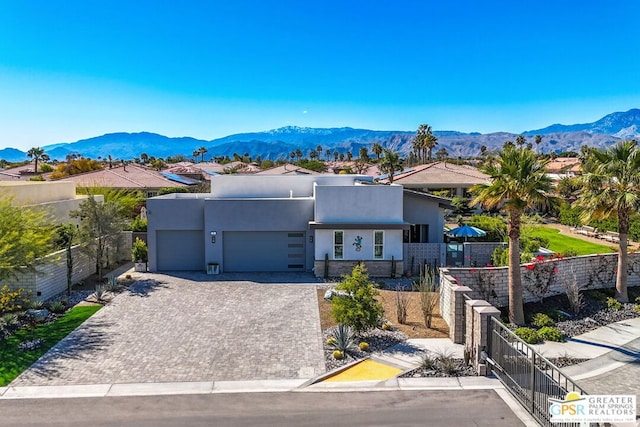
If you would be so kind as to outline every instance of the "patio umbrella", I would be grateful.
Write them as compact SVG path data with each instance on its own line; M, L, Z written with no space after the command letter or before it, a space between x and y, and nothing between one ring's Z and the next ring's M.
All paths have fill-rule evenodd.
M448 235L454 237L464 237L466 242L468 237L479 237L487 235L485 231L475 227L471 226L465 224L465 225L452 229L447 232Z

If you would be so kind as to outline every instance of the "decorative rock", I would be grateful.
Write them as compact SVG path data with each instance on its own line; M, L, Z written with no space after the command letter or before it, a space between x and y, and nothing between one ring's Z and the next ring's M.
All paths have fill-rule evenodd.
M50 311L46 309L34 310L36 309L30 309L26 311L26 315L30 317L36 321L37 322L42 322L46 320L50 313Z
M24 341L18 345L18 349L22 351L30 351L34 350L38 348L44 343L44 339L35 339L33 340Z

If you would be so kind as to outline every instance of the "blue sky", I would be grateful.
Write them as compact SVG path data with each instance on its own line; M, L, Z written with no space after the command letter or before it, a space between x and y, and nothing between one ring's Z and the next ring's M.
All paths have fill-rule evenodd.
M0 147L28 148L118 132L150 131L168 135L211 139L234 133L265 130L290 125L321 127L347 126L385 130L415 130L420 123L430 123L434 129L487 132L500 131L520 132L556 123L591 122L611 112L640 107L640 32L637 27L640 5L637 0L603 1L586 0L458 1L312 1L189 1L24 0L0 2Z

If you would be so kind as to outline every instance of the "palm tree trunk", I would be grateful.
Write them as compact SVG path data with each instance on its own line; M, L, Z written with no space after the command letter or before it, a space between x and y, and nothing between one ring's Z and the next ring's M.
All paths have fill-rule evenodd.
M510 216L508 229L509 243L509 249L508 283L509 293L508 297L509 301L509 322L518 325L524 325L524 319L521 272L520 263L520 254L519 243L521 223L521 217L522 213L519 211L510 211Z
M623 303L629 302L627 288L627 284L628 274L627 276L628 259L627 246L628 242L629 220L629 213L624 211L619 211L618 215L619 225L619 252L617 269L615 298L619 301Z

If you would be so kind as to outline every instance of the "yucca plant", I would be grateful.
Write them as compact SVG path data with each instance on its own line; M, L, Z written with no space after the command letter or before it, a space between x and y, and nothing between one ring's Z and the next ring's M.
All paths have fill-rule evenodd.
M54 301L56 302L51 302L49 305L49 310L53 313L57 314L61 314L65 312L66 308L65 304L63 302L59 301Z
M334 341L330 344L331 348L345 352L352 349L356 347L356 336L351 327L341 324L333 330L332 335Z

